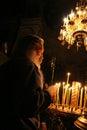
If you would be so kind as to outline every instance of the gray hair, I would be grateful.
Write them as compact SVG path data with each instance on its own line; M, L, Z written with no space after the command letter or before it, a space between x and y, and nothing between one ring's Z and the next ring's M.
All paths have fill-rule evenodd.
M16 45L13 50L12 55L15 56L19 56L17 57L24 56L25 56L27 50L29 50L31 52L33 50L41 50L43 45L44 45L44 41L43 38L40 37L36 35L27 35L29 36L25 36L18 40L18 41Z

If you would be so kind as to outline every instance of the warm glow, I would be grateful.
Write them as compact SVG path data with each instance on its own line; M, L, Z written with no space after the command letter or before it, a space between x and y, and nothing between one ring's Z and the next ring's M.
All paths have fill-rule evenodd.
M64 22L62 26L61 25L60 34L58 38L62 43L60 44L65 45L67 42L68 46L67 48L70 49L70 47L74 44L76 44L77 50L83 45L84 46L86 51L87 51L87 10L86 1L84 2L82 1L78 4L77 5L75 11L75 13L72 9L71 12L68 16L64 18Z
M68 112L68 114L70 113L79 114L83 114L85 110L86 112L87 108L87 85L85 86L80 82L79 81L75 81L69 82L69 79L71 74L72 73L68 72L65 74L67 75L67 79L65 83L65 81L59 82L55 82L54 86L56 87L56 93L53 100L53 104L52 102L49 107L50 109L54 109L59 111Z

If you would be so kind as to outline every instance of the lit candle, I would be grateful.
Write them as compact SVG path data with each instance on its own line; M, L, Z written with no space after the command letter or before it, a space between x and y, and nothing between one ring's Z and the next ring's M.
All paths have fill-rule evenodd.
M68 71L67 76L67 85L69 82L70 73Z
M67 101L67 105L71 104L70 103L71 91L72 88L70 87L68 90Z
M69 95L69 88L67 86L66 95L66 104L68 107Z
M67 99L68 101L67 96L68 96L67 93L68 93L69 81L70 73L68 71L67 75L67 79L65 92L65 104L67 104Z
M83 95L83 88L81 88L80 100L80 107L82 107L82 103Z
M68 107L69 104L70 92L69 84L68 84L66 92L66 104Z
M66 84L65 90L65 94L64 97L65 95L64 99L64 103L67 104L67 98L68 94L67 96L69 84Z
M62 97L62 105L64 105L65 101L65 82L63 82L63 86Z
M87 98L87 86L85 86L84 90L85 88L84 93L84 108L86 108Z
M56 83L56 103L59 104L60 102L59 94L61 83Z
M80 93L81 83L80 82L76 82L77 92L78 100L78 104L79 106L79 101Z

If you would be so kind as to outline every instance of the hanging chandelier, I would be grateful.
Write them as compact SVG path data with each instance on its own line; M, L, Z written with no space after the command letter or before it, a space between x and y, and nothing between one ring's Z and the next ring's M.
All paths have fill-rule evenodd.
M76 4L76 6L75 11L71 10L71 13L64 18L64 22L62 26L61 25L60 33L58 38L61 42L62 46L63 45L67 44L67 48L70 49L71 46L74 45L76 46L78 52L78 49L82 46L84 47L87 52L87 0L81 0L80 2Z

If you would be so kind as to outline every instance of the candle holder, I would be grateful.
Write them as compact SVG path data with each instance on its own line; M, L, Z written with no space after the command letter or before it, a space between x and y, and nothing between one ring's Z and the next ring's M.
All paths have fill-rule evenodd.
M78 128L82 130L87 130L87 110L84 110L84 114L83 115L78 117L76 121L75 120L74 125Z

